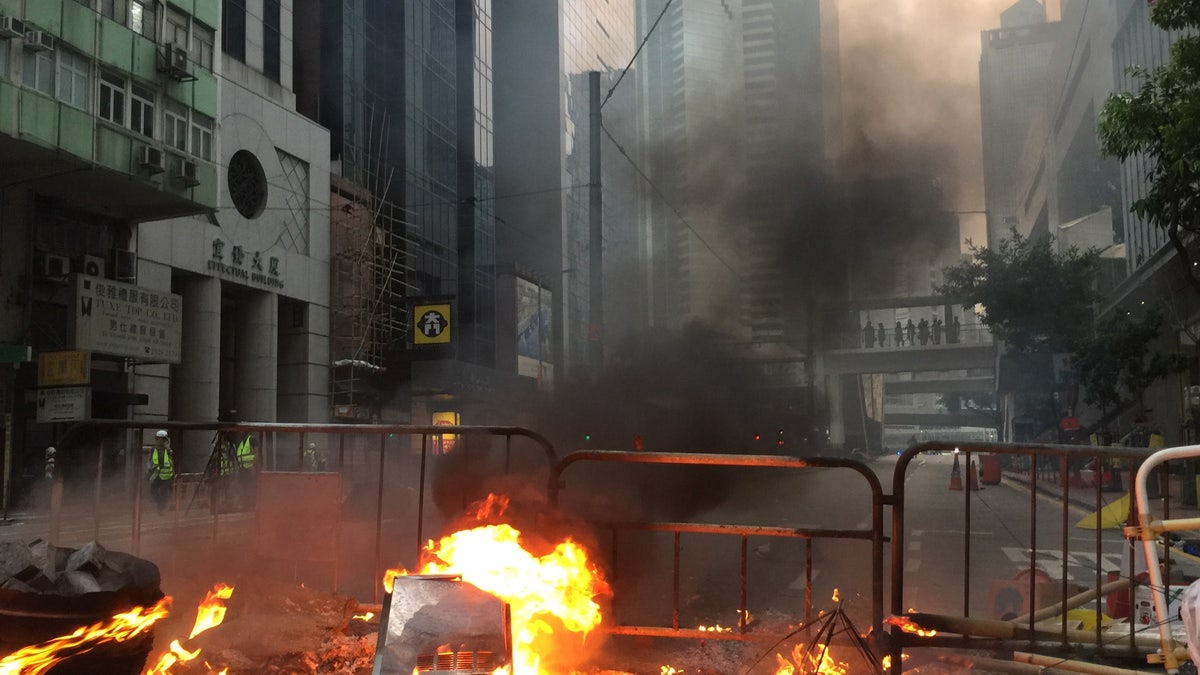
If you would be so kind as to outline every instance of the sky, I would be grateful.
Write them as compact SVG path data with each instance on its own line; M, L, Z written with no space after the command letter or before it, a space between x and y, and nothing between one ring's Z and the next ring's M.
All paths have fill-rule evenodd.
M861 132L874 142L921 145L936 143L938 177L955 211L981 211L984 206L978 77L981 31L999 27L999 15L1016 0L837 0L842 58L843 101L848 139ZM962 214L963 237L982 244L985 238L982 214ZM1059 19L1059 0L1047 0L1049 20Z

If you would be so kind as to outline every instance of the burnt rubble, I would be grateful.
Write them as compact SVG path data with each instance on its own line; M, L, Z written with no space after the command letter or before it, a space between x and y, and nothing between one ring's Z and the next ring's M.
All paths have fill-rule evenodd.
M25 593L74 597L92 593L121 591L130 587L159 588L160 580L157 567L149 562L121 552L109 551L94 541L76 549L55 546L41 539L36 539L31 542L0 542L0 589Z

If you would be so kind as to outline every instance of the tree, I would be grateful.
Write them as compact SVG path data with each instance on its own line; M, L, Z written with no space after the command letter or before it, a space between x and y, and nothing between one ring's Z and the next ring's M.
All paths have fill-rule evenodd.
M1195 188L1200 182L1200 26L1200 0L1158 0L1151 8L1151 21L1161 28L1185 33L1172 47L1169 62L1151 71L1140 66L1130 70L1142 82L1139 91L1114 93L1108 98L1099 116L1098 130L1103 152L1124 161L1138 155L1146 159L1147 193L1132 204L1132 211L1147 222L1164 229L1184 269L1185 277L1192 288L1200 291L1200 281L1194 273L1193 254L1186 245L1187 233L1200 233L1200 192Z
M1180 353L1166 354L1151 350L1150 346L1158 336L1164 324L1163 313L1156 308L1151 308L1136 318L1128 312L1116 310L1097 323L1093 333L1077 343L1072 356L1072 365L1079 374L1080 383L1084 388L1084 401L1105 411L1122 409L1133 403L1141 404L1141 395L1156 379L1184 370L1190 363L1190 358Z
M1080 251L1074 248L1061 253L1054 250L1053 241L1047 237L1033 239L1023 237L1014 227L995 249L971 245L971 259L950 267L944 271L944 283L935 290L960 301L968 308L983 306L982 322L1014 352L1065 352L1091 330L1094 304L1098 297L1093 284L1099 258L1096 250Z

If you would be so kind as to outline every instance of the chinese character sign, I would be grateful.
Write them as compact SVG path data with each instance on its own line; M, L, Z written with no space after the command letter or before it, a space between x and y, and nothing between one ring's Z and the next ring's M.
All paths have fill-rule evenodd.
M77 275L72 290L71 332L74 336L75 348L113 356L122 356L148 363L179 363L181 358L182 318L182 299L179 295L109 280Z

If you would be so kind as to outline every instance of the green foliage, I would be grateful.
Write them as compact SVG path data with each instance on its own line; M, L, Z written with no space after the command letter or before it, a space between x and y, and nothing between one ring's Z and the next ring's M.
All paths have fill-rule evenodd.
M1071 362L1079 373L1080 383L1085 387L1084 401L1105 410L1117 409L1124 401L1134 400L1158 378L1181 371L1189 365L1191 359L1180 353L1165 354L1151 350L1150 346L1158 336L1164 324L1163 314L1156 309L1150 309L1137 318L1126 312L1117 311L1097 323L1094 332L1076 345Z
M935 290L956 299L968 309L982 304L984 312L982 322L1012 350L1024 352L1065 352L1091 330L1093 304L1098 298L1092 281L1098 265L1098 252L1091 250L1082 252L1074 248L1062 253L1055 251L1050 238L1028 239L1014 229L995 249L971 245L972 258L944 270L944 283Z
M1200 182L1200 38L1195 31L1200 28L1200 0L1159 0L1151 10L1151 20L1162 29L1186 32L1172 47L1169 63L1152 71L1141 68L1130 69L1140 86L1137 91L1113 93L1107 100L1099 116L1098 130L1102 151L1123 161L1139 155L1145 158L1147 192L1133 203L1132 211L1145 221L1165 230L1183 265L1187 280L1200 291L1200 281L1193 275L1190 253L1183 243L1179 230L1200 232L1200 191L1195 189Z

